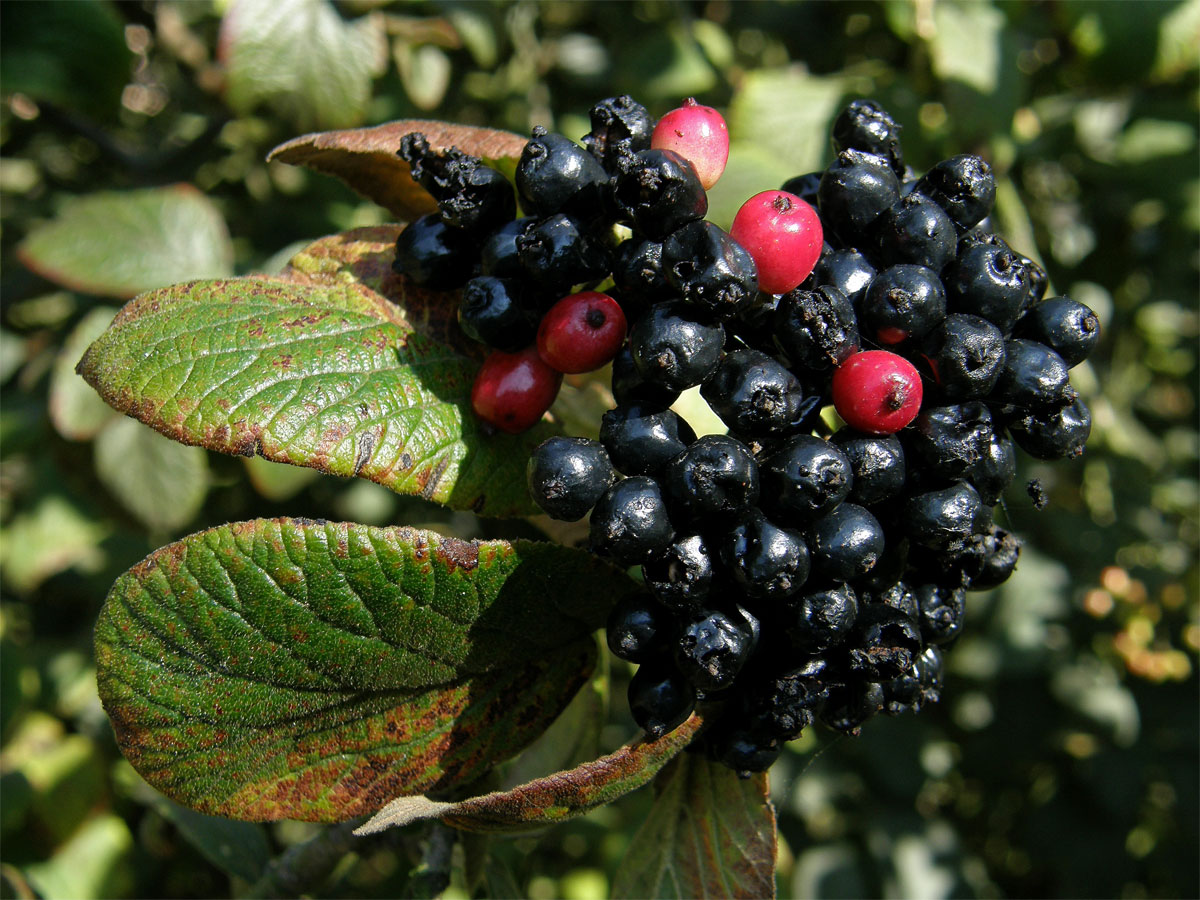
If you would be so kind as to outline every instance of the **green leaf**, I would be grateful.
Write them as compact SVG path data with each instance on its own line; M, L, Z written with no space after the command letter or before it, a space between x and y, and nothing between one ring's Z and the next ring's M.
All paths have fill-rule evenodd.
M158 794L153 807L177 828L181 835L218 869L254 884L263 874L272 852L269 840L261 825L206 815L179 805Z
M29 268L49 280L77 291L126 298L147 290L187 279L219 277L232 272L232 246L225 224L213 203L191 185L180 185L123 192L100 192L69 201L54 220L32 230L18 248L18 257Z
M109 306L100 306L93 309L78 323L64 342L55 362L51 376L48 403L49 416L56 430L65 438L76 441L83 441L94 437L101 428L115 418L116 414L75 371L75 366L87 347L104 332L118 311Z
M935 73L941 80L956 80L973 88L981 94L988 95L996 89L999 80L1001 64L1000 39L1005 23L1004 15L989 2L972 1L967 3L945 2L938 3L933 10L935 29L930 39L931 62Z
M32 864L23 872L44 900L76 900L83 897L126 897L133 890L134 876L133 865L134 839L123 819L111 813L104 813L83 823L68 841L60 845L50 859Z
M152 531L173 531L187 524L200 511L209 487L207 456L201 448L180 445L148 429L133 419L120 418L103 429L96 438L94 445L96 471L100 481L127 510Z
M624 573L584 552L550 544L460 541L424 531L283 519L232 524L196 534L161 549L118 579L107 599L96 628L97 681L123 753L149 783L177 801L203 812L248 820L293 819L336 822L374 811L396 796L448 790L475 779L528 744L554 720L588 676L596 658L592 632L604 621L611 603L636 586Z
M4 25L0 32L0 79L6 97L18 92L64 108L86 113L90 117L113 117L119 109L122 92L132 73L133 55L125 44L122 19L111 3L88 0L41 0L33 3L8 4L4 9Z
M774 811L768 799L767 776L761 773L743 781L731 770L696 754L681 754L655 780L657 794L653 808L636 835L618 869L613 885L613 897L774 897L775 891L776 832Z
M283 278L254 277L184 284L145 294L128 304L80 362L80 372L111 405L178 441L226 453L264 457L341 476L363 477L396 491L487 515L526 515L536 512L525 487L524 467L533 448L555 430L545 422L520 435L492 433L475 417L468 401L481 349L463 335L456 322L454 295L417 289L390 269L397 227L384 225L321 240L293 259L293 269Z
M413 181L408 164L397 155L401 139L409 133L422 132L433 150L443 150L453 147L492 162L504 173L506 163L516 163L528 139L510 132L455 124L432 120L401 120L374 127L303 135L278 146L268 155L268 160L303 166L338 178L362 196L380 205L405 222L437 210L432 196Z
M389 804L355 833L367 834L429 818L440 818L445 823L467 831L494 832L519 832L544 827L583 815L644 785L694 738L702 722L694 716L674 731L656 740L640 740L622 747L613 753L569 770L538 778L510 790L491 793L455 803L440 802L424 797L402 797Z
M70 569L94 573L103 567L106 558L99 544L109 535L109 528L84 512L62 495L52 494L43 498L31 509L18 514L0 529L0 571L7 586L19 593L31 591L55 574Z
M839 109L847 85L841 77L814 77L798 67L748 72L730 107L728 124L731 142L746 142L758 148L759 156L789 169L787 177L824 168L830 153L828 139L831 124ZM760 185L758 191L777 187L776 182Z
M300 128L345 128L364 120L371 95L373 78L385 71L387 47L380 17L371 14L354 22L345 22L328 0L236 0L222 21L219 45L221 58L226 68L226 100L237 113L245 115L264 102L286 116Z

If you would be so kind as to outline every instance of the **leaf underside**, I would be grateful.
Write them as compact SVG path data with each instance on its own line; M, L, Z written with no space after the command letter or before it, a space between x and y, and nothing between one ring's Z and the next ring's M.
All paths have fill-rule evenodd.
M662 897L681 898L738 897L775 897L776 828L765 772L742 781L731 769L697 754L685 753L674 758L654 780L657 794L653 808L636 835L620 865L613 886L613 897Z
M416 820L437 817L447 824L463 830L485 832L520 832L544 827L583 815L644 785L691 741L701 726L701 720L694 716L677 729L656 740L640 740L622 747L613 753L569 770L538 778L510 790L490 793L455 803L441 803L418 797L404 798L388 805L356 832L365 834L404 825Z
M485 515L508 516L536 513L525 487L524 467L533 448L557 429L545 422L520 435L496 434L470 410L470 392L481 351L456 325L457 296L418 288L390 269L398 226L359 229L320 240L297 255L285 275L192 282L145 293L128 303L80 361L79 371L110 405L180 442L230 454L255 455L346 477L359 476L394 490Z
M625 574L581 551L545 543L463 542L422 531L283 519L246 522L211 529L162 548L116 581L95 629L99 692L124 754L147 781L180 803L210 814L250 820L294 819L340 821L373 812L397 796L441 791L470 782L535 739L569 702L595 665L595 646L591 636L616 598L637 587Z

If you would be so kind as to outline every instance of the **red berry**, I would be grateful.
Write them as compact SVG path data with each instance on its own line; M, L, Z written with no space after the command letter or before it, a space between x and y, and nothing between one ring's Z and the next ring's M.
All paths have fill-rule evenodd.
M485 360L476 376L471 395L472 407L478 417L504 431L511 433L518 433L528 429L538 421L554 401L563 376L543 362L534 345L516 353L494 350Z
M745 202L735 216L730 231L731 236L749 252L758 266L760 289L766 293L779 294L793 290L810 274L821 254L823 243L823 230L815 208L800 198L786 191L763 191Z
M589 372L602 367L615 356L624 341L627 323L620 305L609 295L593 291L585 291L564 297L552 306L542 318L537 335L537 349L543 361L557 371L570 374Z
M853 429L870 434L893 434L908 425L919 412L923 391L920 377L914 366L902 357L887 351L871 350L851 355L835 372L832 379L832 397L836 411Z
M660 119L651 136L651 149L674 150L690 161L705 190L709 189L719 180L727 163L729 151L729 136L725 120L715 108L699 105L694 98L689 98L682 107L670 111Z

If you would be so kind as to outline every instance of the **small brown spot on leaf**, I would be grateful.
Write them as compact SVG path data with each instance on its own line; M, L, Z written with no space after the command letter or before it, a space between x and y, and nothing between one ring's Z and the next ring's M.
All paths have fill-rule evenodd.
M443 537L436 552L437 558L446 564L450 569L461 568L465 571L473 570L478 566L479 556L479 548L477 542L470 542L448 537Z

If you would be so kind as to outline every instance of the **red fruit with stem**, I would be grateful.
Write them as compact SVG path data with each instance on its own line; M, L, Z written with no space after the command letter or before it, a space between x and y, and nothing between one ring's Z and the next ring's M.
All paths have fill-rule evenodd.
M477 374L472 389L471 400L473 409L479 418L508 433L518 433L526 430L536 423L555 401L563 376L546 364L540 357L534 345L516 353L508 353L496 350L488 355Z
M537 347L542 360L557 371L570 374L589 372L599 368L614 358L624 341L627 325L625 316L619 304L609 295L593 291L585 291L562 298L545 313L540 324L537 337Z
M811 273L821 254L823 243L823 229L816 210L801 198L784 191L772 190L756 194L744 203L735 216L730 231L731 236L750 253L758 267L760 289L766 293L779 294L793 290Z
M835 372L832 379L832 397L836 411L847 424L859 431L872 434L893 434L908 425L919 413L923 392L920 376L915 367L904 358L888 351L872 350L857 353L849 357Z
M719 180L727 163L729 151L729 137L726 123L722 115L714 108L698 104L694 98L689 98L682 106L667 113L660 119L651 136L651 149L675 151L690 161L705 190L709 189Z

